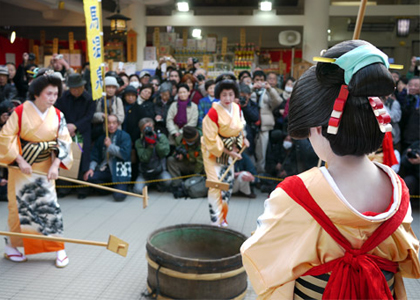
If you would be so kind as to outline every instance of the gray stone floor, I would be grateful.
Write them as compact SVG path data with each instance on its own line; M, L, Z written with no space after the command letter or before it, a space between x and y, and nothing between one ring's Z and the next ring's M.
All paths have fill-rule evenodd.
M141 295L146 289L147 267L145 256L146 241L151 232L159 228L184 223L209 224L207 199L174 200L172 194L150 191L149 208L143 210L141 198L128 197L124 202L114 203L111 196L91 197L79 201L75 196L70 195L60 200L64 218L65 237L107 242L110 233L129 243L128 254L126 258L100 247L73 244L67 243L66 247L71 263L64 269L58 269L54 267L55 253L49 253L30 256L26 263L18 264L0 258L0 299L28 299L32 300L65 299L147 299ZM263 211L263 203L267 194L258 194L257 199L232 198L228 217L230 228L241 232L249 236L255 228L257 218ZM409 299L420 299L420 280L405 280ZM0 229L6 228L7 216L7 202L0 202ZM413 225L415 233L420 237L420 211L415 209ZM250 286L245 300L257 299ZM4 243L0 242L0 253L3 253Z

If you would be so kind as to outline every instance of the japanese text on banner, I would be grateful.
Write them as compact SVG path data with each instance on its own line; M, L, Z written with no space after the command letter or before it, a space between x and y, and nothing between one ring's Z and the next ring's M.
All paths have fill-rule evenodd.
M94 100L98 100L102 97L103 89L104 89L103 84L102 64L104 60L102 25L101 21L102 17L101 10L101 3L97 0L83 0L84 4L84 9L86 21L87 43L89 55L90 70L91 76L92 96Z

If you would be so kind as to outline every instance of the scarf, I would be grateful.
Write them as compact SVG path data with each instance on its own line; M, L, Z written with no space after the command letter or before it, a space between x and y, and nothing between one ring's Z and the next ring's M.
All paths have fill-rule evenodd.
M175 124L180 128L182 128L186 123L187 125L187 107L189 103L189 102L187 99L186 101L178 100L177 103L177 113L174 120Z

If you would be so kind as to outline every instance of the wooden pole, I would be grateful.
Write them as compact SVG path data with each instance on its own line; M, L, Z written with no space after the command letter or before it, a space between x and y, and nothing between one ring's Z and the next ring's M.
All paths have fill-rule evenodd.
M361 0L361 2L359 8L357 19L353 36L354 41L355 40L359 39L362 26L364 18L367 1L368 0Z
M147 186L145 186L146 190L144 189L143 188L143 193L146 191L145 195L141 195L121 190L100 185L92 183L74 179L61 176L58 176L58 179L74 183L81 185L87 185L92 187L114 192L120 193L136 197L143 198L143 202L147 202ZM0 162L0 166L10 168L17 169L21 170L16 166L11 166ZM33 173L40 175L47 176L47 174L36 170L32 170Z
M0 231L0 235L6 236L10 236L24 238L42 240L57 242L81 244L86 245L107 247L107 249L111 251L121 255L125 257L127 253L128 249L128 243L121 240L114 236L110 235L108 243L77 239L66 238L49 236L42 235L30 234L11 232Z

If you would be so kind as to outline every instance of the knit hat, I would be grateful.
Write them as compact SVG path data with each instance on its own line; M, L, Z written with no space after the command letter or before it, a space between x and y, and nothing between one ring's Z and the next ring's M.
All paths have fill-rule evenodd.
M0 75L4 75L9 76L9 72L7 67L1 66L0 67Z
M183 139L187 142L193 142L199 137L199 133L197 129L193 127L189 126L184 126L183 129Z
M172 90L172 84L169 82L165 82L161 84L159 88L159 92L161 93L166 92L170 92L171 94Z
M130 94L134 94L137 95L137 90L134 86L130 85L128 85L124 90L124 95Z
M118 85L117 80L115 77L111 76L106 76L105 79L105 86L116 86L118 90L119 87L119 83Z

